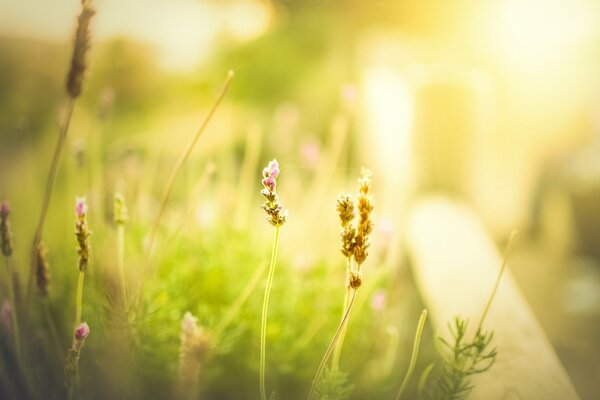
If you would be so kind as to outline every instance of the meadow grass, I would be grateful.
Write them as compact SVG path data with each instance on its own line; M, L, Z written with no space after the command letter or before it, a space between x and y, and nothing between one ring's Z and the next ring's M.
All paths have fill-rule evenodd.
M413 371L435 358L432 347L419 350L421 335L428 336L423 315L413 338L413 326L404 322L415 320L423 306L395 242L382 245L373 222L370 175L363 170L355 203L350 197L339 198L337 211L342 223L343 258L339 257L335 196L358 173L351 146L352 118L347 99L342 99L327 124L329 134L314 165L288 150L289 162L273 160L262 173L257 166L278 148L276 135L260 127L233 128L226 122L248 114L228 102L226 96L233 74L229 73L214 101L208 93L201 101L207 109L199 129L182 148L179 138L197 122L198 112L189 117L162 108L143 117L121 114L111 120L109 101L96 113L84 93L85 54L89 47L89 20L93 14L90 1L84 1L67 83L67 118L63 119L48 171L40 167L50 155L45 137L38 138L11 168L31 180L31 192L7 191L14 204L15 254L10 256L9 277L0 287L10 298L12 327L2 322L0 398L133 398L156 399L179 398L236 399L245 398L324 399L417 397L416 384L410 384ZM85 202L79 199L76 206L77 254L72 235L72 201L76 193L89 193ZM279 193L294 216L280 233L286 215L279 203ZM259 209L261 188L269 223L265 224ZM276 194L275 187L280 170L285 172L285 183ZM298 145L297 133L278 132ZM385 296L385 305L372 305L376 294ZM369 268L363 283L362 268L369 253ZM28 237L34 237L31 253L23 245ZM26 215L41 209L36 224ZM68 133L85 142L77 149ZM205 134L205 143L194 153L196 142ZM28 288L26 297L9 290ZM27 275L23 265L31 265L28 284ZM19 279L11 283L11 268ZM214 113L221 105L224 116ZM33 296L33 283L37 284L37 296Z

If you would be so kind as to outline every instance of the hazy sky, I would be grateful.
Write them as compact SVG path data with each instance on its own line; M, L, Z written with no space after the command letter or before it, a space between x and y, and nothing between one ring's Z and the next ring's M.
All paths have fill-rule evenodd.
M226 6L218 6L213 2L193 0L95 0L95 6L98 12L93 22L94 39L100 40L115 36L126 36L156 45L162 53L168 68L186 68L200 61L210 53L211 45L216 35L225 30L234 36L251 36L263 31L268 24L269 13L260 0L241 0L237 2L228 2ZM80 7L79 0L0 0L0 36L19 37L63 41L71 39Z

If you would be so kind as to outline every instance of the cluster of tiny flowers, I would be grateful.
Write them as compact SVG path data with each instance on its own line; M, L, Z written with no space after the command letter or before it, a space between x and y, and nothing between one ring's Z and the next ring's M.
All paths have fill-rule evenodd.
M2 250L3 255L7 257L11 255L13 250L12 238L9 219L10 209L8 202L4 201L0 206L0 235Z
M359 180L359 192L357 196L357 204L353 201L352 196L342 193L337 200L337 210L342 228L341 235L341 251L344 256L354 259L357 265L356 271L352 268L350 269L348 285L355 289L361 286L362 282L362 278L360 272L360 267L364 262L368 255L368 249L370 245L369 236L373 229L373 224L371 220L371 213L373 209L373 202L370 194L371 184L371 174L369 170L363 168L361 172L361 177ZM355 227L353 222L356 219L355 210L358 209L358 220Z
M261 207L267 214L267 221L274 226L278 227L285 223L288 215L287 210L284 210L282 205L280 204L278 196L276 192L276 180L279 174L279 164L274 158L263 170L262 176L263 176L262 182L264 189L260 192L265 199L265 203Z
M83 322L75 328L73 338L73 343L67 354L65 369L65 384L67 388L74 388L78 379L78 365L81 349L90 332L90 329L87 323Z
M82 91L82 85L86 68L86 54L90 47L90 36L89 27L91 19L96 13L91 4L91 0L82 0L82 9L78 19L78 24L75 36L75 42L69 72L67 76L66 88L70 97L74 99L78 97Z
M86 272L89 261L89 253L90 249L89 240L90 233L88 229L86 216L88 207L86 202L85 197L78 197L76 200L75 211L76 217L75 230L75 234L78 244L78 249L79 261L78 265L81 272Z
M197 324L197 318L193 316L190 312L186 312L182 320L180 340L181 340L180 351L179 369L180 373L180 379L185 382L192 383L199 377L201 366L207 356L210 345L210 341L207 335Z
M129 219L129 215L127 207L125 203L125 200L123 195L119 193L114 193L114 220L117 225L125 225Z
M41 241L36 251L35 262L35 271L36 283L38 290L38 292L41 297L45 297L48 295L48 291L50 280L50 276L49 267L47 259L47 250L45 244Z

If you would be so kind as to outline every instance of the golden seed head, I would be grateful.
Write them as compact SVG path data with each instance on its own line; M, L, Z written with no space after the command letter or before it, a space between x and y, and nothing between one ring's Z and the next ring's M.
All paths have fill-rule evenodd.
M368 255L368 249L370 245L369 236L373 229L373 223L371 219L371 215L373 208L373 204L372 197L370 193L371 187L371 173L367 168L362 168L361 173L361 177L359 180L359 190L357 202L358 214L357 235L356 233L354 252L354 258L359 267L365 261Z
M348 194L341 193L337 200L337 210L340 220L341 224L344 228L352 222L355 216L355 210L354 212L355 207L354 202L351 195L346 195Z
M351 272L349 276L349 280L348 284L350 288L354 289L358 289L361 285L362 283L362 275L358 272Z

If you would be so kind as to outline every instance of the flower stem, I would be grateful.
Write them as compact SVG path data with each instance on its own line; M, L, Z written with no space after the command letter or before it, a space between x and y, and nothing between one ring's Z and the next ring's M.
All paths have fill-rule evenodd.
M340 323L332 340L329 345L323 358L318 368L309 393L308 400L311 399L317 386L325 366L333 349L333 348L341 334L344 326L349 316L356 297L356 289L352 289L349 302L344 315Z
M35 270L35 265L36 255L42 238L44 225L52 194L62 153L66 140L75 105L75 99L70 98L67 107L66 116L61 126L54 152L46 184L45 192L40 215L34 236L31 254L31 269L28 283L27 298L28 305L32 295Z
M347 324L344 324L342 331L340 335L340 339L336 343L332 359L332 369L339 369L339 361L344 340L347 328ZM350 294L351 290L350 286L346 285L346 289L345 293L344 304L342 310L342 318L343 320L350 298ZM347 257L347 279L349 279L351 270L351 257Z
M196 143L206 128L224 97L227 92L234 75L233 71L230 70L226 78L224 85L200 127L183 152L177 161L169 177L162 196L157 214L149 234L148 244L146 250L146 258L148 262L152 254L157 231L167 202L176 179L181 169L185 162L189 157Z
M493 300L495 296L508 261L514 240L517 234L517 230L513 230L510 236L504 252L503 262L492 291L481 317L476 332L480 332L484 322Z
M7 272L8 276L7 282L9 294L9 299L11 306L11 314L16 353L19 366L22 367L21 345L20 340L20 333L17 314L17 308L15 299L14 288L13 274L10 259L10 257L6 257Z
M280 225L275 228L275 236L272 251L267 281L265 288L263 303L261 325L261 337L260 360L259 368L260 374L260 392L261 400L266 400L267 398L266 394L265 373L266 345L266 336L267 320L269 297L275 270L278 246Z
M405 389L413 374L417 359L422 335L427 316L427 311L428 310L424 309L421 314L417 327L410 361L409 366L401 386L396 397L396 400L400 400L403 393L404 393Z
M125 274L124 257L125 251L125 226L119 223L117 226L117 261L120 277L122 289L123 301L123 305L126 311L128 307L128 297L126 281Z
M85 272L81 271L80 270L79 274L76 297L76 311L75 326L76 326L81 323L82 308L83 288Z

